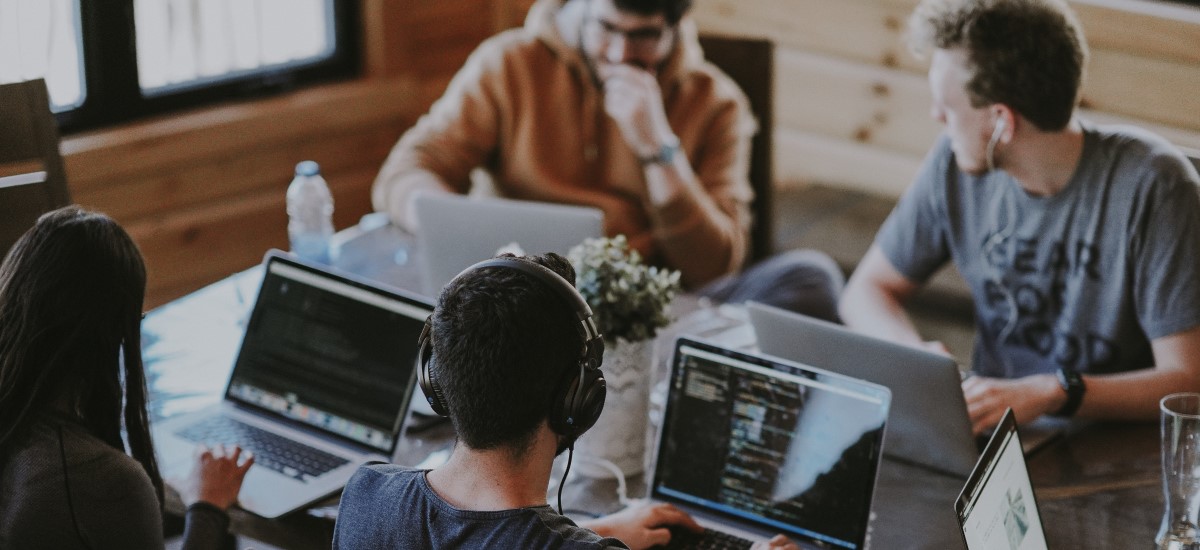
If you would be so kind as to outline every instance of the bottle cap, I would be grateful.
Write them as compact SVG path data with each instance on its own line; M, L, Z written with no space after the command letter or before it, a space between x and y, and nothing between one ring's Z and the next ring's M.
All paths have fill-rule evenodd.
M300 162L296 165L295 172L296 176L314 176L320 174L319 166L316 162L309 160Z

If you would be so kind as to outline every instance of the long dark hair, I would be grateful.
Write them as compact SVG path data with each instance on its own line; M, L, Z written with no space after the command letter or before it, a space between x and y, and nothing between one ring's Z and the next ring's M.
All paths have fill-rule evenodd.
M146 411L146 385L141 354L140 325L146 281L145 262L129 235L110 217L71 206L44 214L12 247L0 268L0 463L6 459L4 450L17 448L29 434L32 423L45 414L58 409L78 418L89 432L117 450L127 452L120 433L123 419L128 443L128 453L145 468L162 503L162 481L153 452Z

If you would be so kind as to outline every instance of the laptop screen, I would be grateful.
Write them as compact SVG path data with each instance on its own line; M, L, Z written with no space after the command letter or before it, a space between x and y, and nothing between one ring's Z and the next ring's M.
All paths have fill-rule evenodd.
M890 398L887 388L795 364L737 352L682 338L677 342L652 491L655 498L696 506L722 516L793 537L845 548L861 548L864 542Z
M969 550L1047 550L1047 545L1022 446L1011 409L1009 409L991 438L983 454L954 506Z
M394 449L413 388L418 336L432 307L427 303L274 255L267 262L266 271L225 396L286 419L319 429L336 437L388 454Z

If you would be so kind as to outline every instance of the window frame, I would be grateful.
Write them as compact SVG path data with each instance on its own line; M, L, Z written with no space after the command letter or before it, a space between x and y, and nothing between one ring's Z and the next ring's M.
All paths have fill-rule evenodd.
M143 95L138 77L134 6L134 0L80 0L79 8L82 60L83 100L78 107L55 114L61 132L65 134L108 126L169 112L234 100L270 96L297 89L316 82L342 80L359 76L363 70L359 0L333 0L334 43L330 57L317 61L285 64L214 82L200 83Z

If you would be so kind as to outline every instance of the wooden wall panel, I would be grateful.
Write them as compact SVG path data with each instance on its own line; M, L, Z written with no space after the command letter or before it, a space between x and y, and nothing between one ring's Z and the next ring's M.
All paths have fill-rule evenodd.
M836 57L788 48L776 52L776 126L824 135L832 138L863 143L894 151L922 156L940 132L940 127L930 116L930 94L926 78L915 73L844 60Z
M930 99L925 78L926 63L912 56L904 41L906 19L918 0L697 0L694 15L702 32L771 39L777 46L776 128L784 138L776 141L777 182L785 185L815 182L853 187L898 197L908 183L905 179L886 178L894 171L870 168L918 162L941 129L928 116ZM1135 124L1159 133L1181 146L1195 148L1200 144L1200 62L1200 9L1140 0L1072 0L1092 49L1080 112L1097 122ZM859 155L837 154L856 150Z
M322 163L337 200L336 223L343 228L369 209L369 185L393 141L442 93L447 82L479 43L500 30L520 25L534 0L362 0L364 77L350 84L326 86L273 99L238 103L63 139L63 149L73 194L83 204L109 212L128 226L143 247L151 267L151 304L158 304L258 261L266 247L286 245L283 194L296 160L310 158ZM903 40L905 21L917 0L696 0L694 15L703 32L769 38L777 44L776 174L779 184L830 183L896 196L905 188L939 129L929 118L924 62L909 54ZM1094 49L1084 100L1093 119L1147 126L1181 145L1200 147L1200 9L1140 0L1072 0Z
M174 213L169 216L147 219L126 225L147 259L150 283L147 290L147 308L155 306L258 263L268 248L287 249L285 196L281 192L265 190L242 196L235 200L224 201ZM378 169L376 165L339 174L332 188L335 204L335 227L344 228L356 223L363 214L370 212L369 195L370 186Z
M887 196L897 196L910 184L920 165L922 156L900 153L866 143L833 138L823 134L784 128L776 130L774 142L778 150L787 152L775 156L777 181L785 185L798 185L804 182L840 182L842 186Z
M924 71L924 63L909 54L902 37L906 18L911 11L911 6L876 0L696 0L693 15L701 31L736 36L748 36L771 39L779 48L826 54L839 58L886 67L902 67L915 71Z
M147 303L150 308L259 262L267 248L287 248L285 194L297 161L309 159L318 161L335 197L335 226L340 229L355 224L363 214L370 212L370 185L390 148L418 114L416 87L409 79L378 79L323 87L279 98L227 106L133 124L119 129L69 137L62 144L74 199L83 206L109 213L125 226L141 247L149 269Z
M1200 35L1196 29L1200 24L1200 9L1171 2L1150 0L1144 1L1116 0L1073 0L1072 5L1078 16L1091 48L1125 52L1142 57L1169 60L1185 63L1200 64Z
M1146 57L1126 52L1096 49L1092 53L1083 95L1083 105L1096 110L1118 114L1133 118L1200 131L1200 63ZM1200 49L1200 26L1196 26L1195 46Z
M80 186L74 197L81 205L101 207L111 216L129 222L156 215L154 211L148 211L143 204L150 202L162 210L180 209L257 191L282 192L290 182L295 164L302 159L318 161L327 179L333 180L343 172L356 169L365 159L384 158L397 138L397 123L386 127L368 128L360 132L341 132L275 143L260 147L253 156L231 153L204 158L200 162L140 172L114 179L107 185Z

